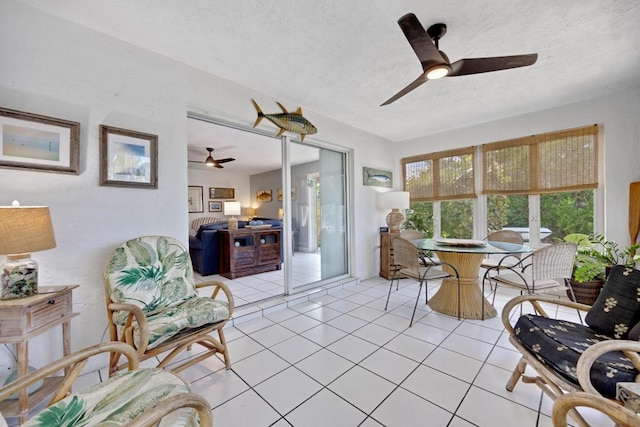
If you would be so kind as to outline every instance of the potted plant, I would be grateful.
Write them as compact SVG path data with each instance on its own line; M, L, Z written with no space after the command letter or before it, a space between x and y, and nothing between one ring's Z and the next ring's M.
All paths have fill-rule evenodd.
M635 252L640 248L640 244L633 244L622 250L616 242L606 239L603 235L595 233L588 235L576 233L568 235L564 238L564 241L578 244L572 276L569 280L577 302L592 305L599 294L608 274L608 270L615 265L619 264L634 268L640 256Z
M606 240L600 236L581 234L576 233L568 235L564 238L564 241L577 244L577 251L571 278L569 280L576 301L584 304L593 305L605 281L607 265L617 265L618 255L617 244ZM568 298L572 298L572 295L567 291Z

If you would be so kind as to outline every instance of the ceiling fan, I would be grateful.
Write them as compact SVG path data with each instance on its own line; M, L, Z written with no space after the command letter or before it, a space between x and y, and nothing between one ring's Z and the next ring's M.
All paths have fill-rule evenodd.
M419 77L391 98L384 102L381 106L387 105L395 101L429 80L439 79L443 77L448 77L475 74L533 65L537 59L537 53L520 55L495 57L461 59L455 62L451 63L445 53L439 50L439 41L446 33L447 28L445 24L439 23L430 26L426 31L417 18L413 13L409 13L399 18L398 23L421 63L423 72Z
M209 153L204 162L199 161L195 161L189 160L189 162L195 163L199 163L204 164L209 167L214 167L222 169L224 167L220 164L230 162L236 160L233 158L226 158L217 160L212 157L212 153L214 150L214 148L208 147L206 149Z

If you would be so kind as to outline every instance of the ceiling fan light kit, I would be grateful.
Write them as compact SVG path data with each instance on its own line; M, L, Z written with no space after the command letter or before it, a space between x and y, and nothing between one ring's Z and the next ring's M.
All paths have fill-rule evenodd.
M447 26L443 23L437 23L430 26L426 31L417 18L413 13L409 13L399 18L398 23L414 51L420 61L423 71L417 79L382 104L381 106L387 105L407 94L429 80L434 80L449 77L483 73L533 65L537 59L537 53L520 55L480 58L471 58L461 59L452 63L444 52L439 49L439 40L447 33Z
M217 160L212 157L212 153L215 149L211 147L207 147L206 149L209 153L204 162L197 161L193 161L189 160L189 162L194 163L199 163L203 164L208 167L215 167L221 169L223 168L222 163L232 162L236 160L233 158L229 158L221 159Z

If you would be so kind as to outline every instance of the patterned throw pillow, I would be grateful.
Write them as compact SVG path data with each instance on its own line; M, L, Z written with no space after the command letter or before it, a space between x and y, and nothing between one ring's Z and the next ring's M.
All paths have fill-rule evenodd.
M592 329L617 339L626 339L630 331L640 320L640 271L619 265L613 267L599 296L585 317L585 321Z

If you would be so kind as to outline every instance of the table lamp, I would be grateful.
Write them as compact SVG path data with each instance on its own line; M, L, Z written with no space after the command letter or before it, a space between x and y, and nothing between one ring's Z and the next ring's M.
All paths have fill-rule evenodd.
M238 222L234 215L241 215L241 203L232 201L233 202L224 202L224 215L231 215L231 218L228 219L228 230L238 230Z
M279 220L283 220L284 217L284 213L283 208L279 208L278 211L278 218Z
M387 216L386 220L390 233L400 233L400 228L404 220L404 216L400 211L400 209L408 209L410 206L410 193L403 191L392 192L381 193L383 207L392 210Z
M256 209L251 207L247 207L249 208L246 208L246 213L248 217L249 221L250 220L254 217L255 217L256 213Z
M2 268L0 276L0 299L13 299L29 297L38 293L38 278L37 263L31 259L30 253L50 249L56 247L56 243L48 206L21 206L15 200L11 206L0 206L0 255L7 255L7 261Z

